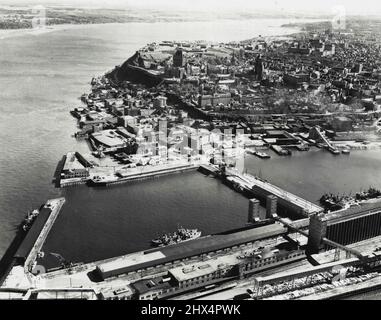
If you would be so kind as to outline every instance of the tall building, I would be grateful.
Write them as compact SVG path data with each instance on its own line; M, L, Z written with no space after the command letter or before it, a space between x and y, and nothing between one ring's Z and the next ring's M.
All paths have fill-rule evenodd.
M184 67L186 63L186 60L185 55L182 49L180 48L178 48L174 54L173 57L173 66L176 67Z
M266 198L266 218L269 219L277 215L277 197L273 195L268 195Z
M262 55L258 55L255 61L255 73L258 81L261 81L263 78L263 71L264 67L263 66L263 62L261 56Z
M254 223L259 221L260 219L260 209L259 211L260 204L259 200L258 200L254 198L249 200L248 218L248 222L250 223Z

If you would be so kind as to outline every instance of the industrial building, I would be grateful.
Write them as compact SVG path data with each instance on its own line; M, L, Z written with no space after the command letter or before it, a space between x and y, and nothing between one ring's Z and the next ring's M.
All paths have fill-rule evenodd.
M89 172L88 172L87 168L92 166L80 153L76 152L70 152L65 156L64 163L61 173L61 178L63 179L78 178L85 178L89 176Z
M253 251L247 250L245 254L240 254L239 250L235 252L227 252L225 254L211 258L203 259L185 265L181 263L172 267L168 265L164 272L159 272L160 276L149 279L145 278L132 283L131 287L134 291L134 298L140 300L166 298L204 287L214 286L223 282L229 281L237 278L242 279L254 273L258 272L305 259L306 257L303 250L299 250L293 245L288 242L283 242L274 247L261 250ZM242 253L245 250L241 248Z
M256 241L283 235L287 233L287 228L277 223L257 228L252 226L248 229L229 233L212 235L204 237L191 241L156 249L148 250L144 252L144 258L139 261L132 261L129 259L122 260L117 263L115 261L111 261L99 264L96 269L96 273L102 280L122 274L126 274L140 270L145 270L157 266L170 265L177 262L194 258L201 258L208 254L226 252L236 249L245 244L252 244Z
M347 245L377 236L381 234L381 202L375 202L373 203L367 203L357 207L353 207L345 210L330 213L326 214L322 213L311 216L309 230L309 250L312 252L317 252L321 249L330 247L322 242L323 237L342 245Z

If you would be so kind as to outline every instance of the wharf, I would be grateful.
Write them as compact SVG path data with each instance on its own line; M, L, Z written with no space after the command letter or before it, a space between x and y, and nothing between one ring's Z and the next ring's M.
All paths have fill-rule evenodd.
M65 198L57 198L59 199L48 200L44 207L41 210L40 214L37 219L40 218L41 223L35 222L32 227L16 254L16 257L19 258L25 259L24 266L25 272L29 272L32 268L37 256L41 249L62 207L65 202ZM44 217L43 215L48 215Z
M255 197L265 202L267 195L275 195L278 199L279 206L288 213L293 213L300 217L301 216L307 218L313 214L324 210L319 206L270 183L261 179L255 177L249 174L242 174L235 169L230 169L226 168L225 175L226 180L236 191L241 192L251 197ZM213 174L222 177L223 175L217 168L216 166L208 165L201 165L198 171L208 174ZM308 227L308 218L305 222Z
M40 210L39 214L29 230L26 233L18 247L17 251L14 254L12 251L12 260L2 276L2 280L0 284L1 289L8 288L16 288L21 289L30 287L33 276L30 272L34 266L35 262L42 247L65 201L65 198L58 198L56 199L48 200L44 206Z
M321 207L313 203L276 186L266 181L264 181L248 174L241 174L235 171L231 170L226 170L227 175L237 177L236 181L241 181L241 185L243 188L252 190L255 196L259 196L263 197L270 194L275 195L278 199L279 204L291 209L304 216L309 216L315 213L320 212L323 210Z
M105 176L104 179L97 180L93 178L89 180L89 183L93 185L107 186L117 184L126 183L126 182L143 180L151 178L155 178L160 176L196 170L200 166L193 164L187 164L177 165L170 166L166 165L165 167L161 166L157 168L155 167L151 170L142 171L138 172L137 170L130 170L130 172L123 173L119 173L119 177L115 175L111 176Z

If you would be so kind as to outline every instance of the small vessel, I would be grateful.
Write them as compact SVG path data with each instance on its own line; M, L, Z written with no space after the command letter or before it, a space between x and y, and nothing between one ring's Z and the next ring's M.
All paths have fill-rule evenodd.
M341 152L337 149L332 147L329 147L328 150L329 151L333 154L335 155L339 155L340 153Z
M254 155L262 159L268 159L272 157L268 154L264 152L262 152L257 151L253 153L255 154Z
M186 229L182 227L172 234L164 234L161 236L155 239L151 240L152 245L157 246L165 246L182 242L196 239L200 237L202 232L197 230L199 229Z
M28 212L28 213L22 225L22 229L25 231L29 230L33 222L39 214L39 210L35 209L31 212Z
M288 156L292 155L292 152L288 149L286 149L280 146L276 145L272 145L271 147L273 151L275 151L278 155L283 156Z
M110 183L116 182L118 179L117 177L107 176L94 176L90 179L90 183L94 185L105 186Z
M343 148L342 153L348 155L350 154L350 150L348 149L344 149Z
M262 159L268 159L272 157L268 154L264 152L257 151L256 149L248 149L245 151L249 154L254 155Z

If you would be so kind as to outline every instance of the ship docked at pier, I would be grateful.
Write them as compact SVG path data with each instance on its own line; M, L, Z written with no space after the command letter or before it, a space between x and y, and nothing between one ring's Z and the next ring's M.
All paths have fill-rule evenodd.
M372 200L373 199L379 199L381 196L381 191L370 186L368 190L356 193L354 196L350 195L344 195L324 194L319 200L320 203L326 211L335 211L339 210L346 209L352 206L358 206L360 203Z
M163 234L163 235L155 239L151 240L152 245L158 247L165 246L169 245L183 242L196 239L200 237L202 232L197 229L188 229L181 227L176 232L167 234Z
M271 157L270 155L264 152L261 152L254 149L254 150L252 149L248 149L247 152L248 153L262 159L270 159Z
M32 210L34 211L28 211L27 215L20 227L24 231L28 231L33 223L35 219L36 219L39 214L39 210L37 209Z

